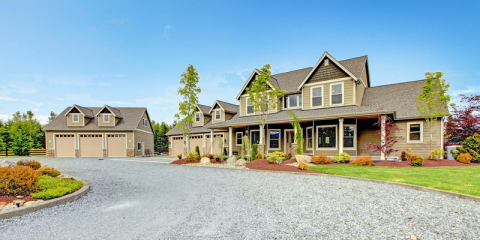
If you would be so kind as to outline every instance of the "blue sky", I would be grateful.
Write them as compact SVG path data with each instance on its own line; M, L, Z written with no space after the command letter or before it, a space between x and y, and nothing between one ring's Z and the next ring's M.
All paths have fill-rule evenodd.
M2 0L0 4L0 118L6 118L16 111L32 110L43 123L51 111L58 113L75 103L86 107L108 105L120 107L147 106L152 120L172 122L181 98L176 94L181 73L192 63L200 75L200 103L210 105L217 99L236 103L235 97L254 68L259 68L270 62L274 74L313 66L326 50L338 60L368 55L372 86L422 79L426 71L442 71L450 84L453 98L460 93L480 93L480 5L478 1L232 1L40 1Z

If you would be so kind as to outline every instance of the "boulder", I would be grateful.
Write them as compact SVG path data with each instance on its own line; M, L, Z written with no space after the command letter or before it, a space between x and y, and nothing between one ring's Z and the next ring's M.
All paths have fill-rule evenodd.
M200 163L205 164L210 163L210 159L206 157L202 157L200 161Z
M311 157L306 155L295 155L296 161L299 163L311 163Z
M239 167L244 166L246 165L246 161L244 159L240 159L236 161L235 164L237 166L241 166Z
M229 157L226 162L228 163L226 164L235 164L236 160L237 161L235 156L231 156L233 157Z
M36 203L36 201L28 201L24 203L24 206L27 206L32 205Z

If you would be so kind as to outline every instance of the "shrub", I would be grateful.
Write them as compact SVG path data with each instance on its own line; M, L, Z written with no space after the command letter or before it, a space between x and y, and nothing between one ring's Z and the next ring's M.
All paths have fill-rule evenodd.
M199 157L199 156L196 151L192 151L194 152L189 152L186 157L188 161L196 161Z
M375 166L375 165L371 157L366 155L361 155L363 156L358 157L354 160L349 163L350 165L361 166Z
M252 151L251 155L254 159L251 160L260 159L257 157L258 151L258 146L257 144L253 144L252 147ZM263 159L263 156L262 157Z
M268 155L267 159L268 159L270 163L275 163L280 164L282 162L283 154L282 152L278 151L277 151L273 153Z
M204 155L206 156L205 157L209 158L210 159L214 159L214 154L208 153Z
M469 153L462 153L457 157L457 161L462 162L460 163L470 164L473 158Z
M223 160L227 160L228 158L228 156L223 156L222 158Z
M332 158L326 156L325 154L321 153L320 154L315 156L316 155L312 156L312 162L316 164L331 164L332 162Z
M436 160L443 159L445 155L445 151L440 149L435 149L431 151L430 152L429 158L432 159Z
M195 148L195 150L198 156L201 156L198 144Z
M16 165L19 166L27 166L27 164L28 160L21 160L17 162Z
M422 156L418 155L413 155L410 160L411 162L411 166L423 166L424 158Z
M406 151L402 151L401 154L400 159L403 161L409 160L408 159L406 155Z
M348 153L344 152L342 153L338 153L334 155L334 162L337 163L344 163L348 162L351 158L351 157Z
M406 150L402 151L401 158L402 161L406 161L410 160L411 157L414 153L411 148L408 145L403 148Z
M40 173L29 167L23 166L8 166L4 167L0 167L0 195L27 195L33 192L37 192L39 177Z
M264 155L261 153L256 153L254 161L256 159L264 159Z
M27 166L35 170L37 170L41 168L41 163L35 160L32 160L27 162Z
M45 176L40 176L39 180L39 184L38 188L42 191L40 192L31 194L31 198L42 199L50 199L60 197L65 195L76 191L83 186L83 182L78 180L64 179L60 178L56 178L49 176L43 175Z
M472 158L471 162L477 163L480 162L480 137L477 133L472 136L468 137L462 144L464 145L462 147L458 147L456 151L452 150L451 152L453 156L456 160L458 160L458 156L462 153L468 153L470 154Z
M292 155L291 153L288 153L284 154L285 159L291 159Z
M41 168L40 167L39 171L41 175L47 175L53 177L57 177L62 174L61 173L60 171L52 167L45 166Z
M182 154L178 154L177 157L179 160L182 159Z
M306 170L308 168L308 164L301 162L303 163L299 163L298 166L298 168L302 170Z
M214 159L220 159L223 158L219 155L214 155Z

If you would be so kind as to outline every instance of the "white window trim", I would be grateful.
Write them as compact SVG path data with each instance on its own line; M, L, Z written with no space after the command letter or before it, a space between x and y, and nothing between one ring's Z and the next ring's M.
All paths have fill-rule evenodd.
M145 118L143 118L143 126L146 127L147 127L147 119Z
M324 107L324 88L323 84L321 85L317 85L310 87L310 107L311 109L322 108ZM317 87L321 87L322 91L322 97L321 95L322 101L322 105L320 106L313 106L313 89L315 88L319 88Z
M215 109L215 120L221 120L221 109ZM217 118L217 113L220 113L218 114L219 118Z
M290 107L290 101L287 101L287 107L285 107L287 108L283 107L284 106L286 105L284 104L283 103L282 108L283 109L298 109L302 108L303 104L303 93L298 93L294 94L289 94L291 95L283 96L283 100L284 102L285 103L286 99L287 96L290 97L291 96L297 96L297 104L300 106L295 107ZM302 100L302 104L300 105L300 99ZM302 95L301 99L300 96L300 95Z
M353 147L345 147L344 145L343 149L346 150L356 150L357 148L357 126L354 124L344 124L344 128L345 128L346 127L353 127L354 129L353 144L354 142ZM344 134L344 130L343 128L343 130L342 134ZM345 136L342 137L345 138ZM342 144L344 144L343 142Z
M243 132L236 132L235 137L236 135L235 140L235 145L238 146L242 146L242 144L238 144L238 140L237 142L239 134L242 136L240 137L242 141L243 144Z
M309 127L307 127L306 130L305 137L306 135L305 142L305 149L308 150L313 150L315 146L313 145L315 145L314 142L314 138L315 134L314 133L313 126ZM308 129L312 129L312 135L314 135L310 137L312 137L312 148L309 148L308 145Z
M423 134L424 136L423 129L423 122L419 121L420 122L407 122L407 143L423 143ZM420 140L410 140L410 125L412 125L413 124L420 124Z
M109 123L110 121L110 115L108 114L104 114L103 117L103 122L105 123ZM107 121L106 122L105 117L107 117Z
M282 140L281 131L280 129L268 129L268 133L267 140L268 144L267 151L270 150L281 150L281 138ZM271 148L270 145L270 132L272 131L277 131L279 133L279 137L278 142L279 140L278 146L280 147L276 148Z
M251 105L253 108L253 113L248 113L248 109L249 105L248 104L250 97L246 97L245 101L246 105L246 110L245 108L246 112L246 115L255 115L255 107L254 109L253 105Z
M316 126L316 133L315 135L317 139L318 137L318 130L319 128L330 127L335 127L336 131L336 137L335 148L330 148L320 147L319 149L317 141L319 140L313 142L316 143L317 143L315 147L316 150L338 150L338 134L339 134L338 130L338 126L336 125L318 125L320 126Z
M196 112L195 115L195 121L196 123L200 123L201 121L201 119L200 112ZM197 113L198 115L198 122L197 119Z
M252 141L252 136L253 134L251 133L255 132L259 132L260 135L260 130L258 129L256 130L250 130L249 139L251 144L253 145L254 143Z
M333 106L343 106L345 102L344 97L345 99L344 82L339 82L337 83L331 83L330 86L330 105ZM332 93L333 85L338 85L340 84L342 85L341 89L342 87L342 103L335 104L331 103L333 102L333 97Z
M79 123L79 115L81 114L75 113L77 114L72 114L72 122L75 123ZM75 122L75 116L77 116L77 120Z

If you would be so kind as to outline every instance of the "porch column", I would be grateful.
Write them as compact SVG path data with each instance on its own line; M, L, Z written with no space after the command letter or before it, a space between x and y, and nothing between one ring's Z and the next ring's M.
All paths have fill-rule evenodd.
M339 153L343 153L343 151L344 143L343 145L344 139L344 118L340 118L339 121L339 146L338 150L339 148Z
M232 138L233 132L233 127L229 127L229 156L232 156L233 154L233 142Z
M381 160L386 160L385 158L384 149L385 151L386 135L386 130L385 132L386 124L386 115L381 115L381 149L382 147L381 156Z
M210 143L210 148L209 152L212 154L213 154L213 150L214 138L214 129L212 128L210 132L210 139L211 145Z

